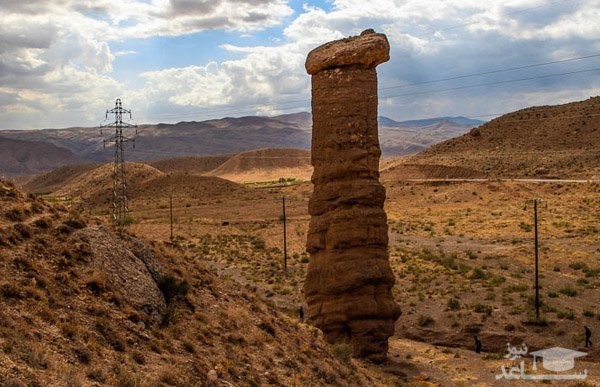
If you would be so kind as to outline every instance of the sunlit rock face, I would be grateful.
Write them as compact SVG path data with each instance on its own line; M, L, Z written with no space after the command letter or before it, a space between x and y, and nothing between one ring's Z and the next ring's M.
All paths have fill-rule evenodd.
M306 69L312 76L312 155L314 191L309 204L311 218L306 247L311 256L304 288L308 319L324 332L330 343L348 342L353 346L354 355L381 362L386 358L389 337L394 334L394 324L400 314L400 309L390 294L395 279L389 264L387 218L384 211L385 189L379 182L379 161L381 153L378 139L377 108L378 102L376 65L389 60L389 44L385 35L368 30L357 36L328 43L310 52L306 61Z

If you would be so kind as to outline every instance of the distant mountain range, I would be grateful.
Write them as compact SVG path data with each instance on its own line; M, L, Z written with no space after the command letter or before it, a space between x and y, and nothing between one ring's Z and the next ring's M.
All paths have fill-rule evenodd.
M199 122L182 122L170 124L139 125L136 132L128 128L126 135L135 139L135 146L127 143L126 161L143 161L192 156L221 155L265 148L289 148L310 149L312 120L310 113L303 112L272 117L252 116L235 118L229 117ZM89 128L68 128L62 129L27 130L0 130L0 147L3 151L0 160L0 174L11 176L38 173L64 165L94 162L107 162L113 159L112 144L107 144L105 149L103 140L113 134L109 129ZM483 122L460 117L445 117L414 121L398 122L386 117L379 117L380 142L384 156L399 156L418 152L436 143L464 134Z

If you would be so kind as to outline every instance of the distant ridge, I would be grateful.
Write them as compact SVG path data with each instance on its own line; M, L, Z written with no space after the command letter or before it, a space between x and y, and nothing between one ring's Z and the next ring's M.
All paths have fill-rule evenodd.
M587 100L560 105L532 107L503 115L459 137L439 143L411 158L409 162L423 164L435 164L460 167L478 171L485 177L576 177L589 178L600 174L600 101L600 97L593 97Z
M83 160L67 149L43 142L14 139L0 137L0 175L5 175L9 176L30 174L42 171L47 171L66 164L72 164L79 163Z
M137 136L132 132L125 135L136 138L135 149L125 148L126 161L141 162L190 157L218 156L262 149L291 148L309 150L311 142L312 118L308 111L271 117L260 116L230 117L200 121L181 121L175 124L164 123L139 125ZM99 128L75 128L61 129L0 131L0 136L13 141L36 141L36 147L16 144L10 147L12 152L26 153L28 161L24 167L19 157L5 157L0 163L0 168L6 176L31 175L58 167L77 163L110 162L113 158L113 147L104 148L103 139L110 135L106 130L102 133ZM407 125L382 116L379 131L383 156L396 156L416 153L435 143L466 133L473 125L456 124L456 118L412 121ZM44 158L46 154L58 154L58 148L63 150L60 157ZM30 153L27 148L39 150ZM182 165L170 167L177 170Z
M401 127L410 128L423 127L443 123L449 123L464 126L476 127L485 123L485 121L477 120L461 116L451 117L450 116L416 120L396 121L384 116L379 116L378 121L380 125L392 127Z

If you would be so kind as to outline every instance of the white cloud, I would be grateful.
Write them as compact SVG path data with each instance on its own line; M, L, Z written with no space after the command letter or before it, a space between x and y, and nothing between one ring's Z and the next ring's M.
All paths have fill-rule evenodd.
M599 63L591 60L532 70L463 79L458 81L409 87L410 84L497 69L587 55L600 50L600 0L573 0L561 2L538 0L511 0L500 2L493 0L332 0L330 11L307 5L295 15L286 0L216 0L208 1L176 0L109 0L65 0L49 2L26 0L15 2L0 0L0 32L3 37L0 48L0 118L8 126L57 126L77 122L89 124L120 95L126 102L135 101L134 111L139 119L173 121L185 118L201 119L226 114L232 115L277 112L306 108L310 97L309 78L304 68L307 53L314 47L331 40L358 34L367 27L386 33L391 43L391 61L378 67L381 86L406 85L396 95L450 87L476 82L487 82L576 69ZM511 84L507 87L474 88L459 92L434 93L384 99L380 108L382 113L399 119L451 114L472 114L512 110L516 104L552 103L570 97L577 99L598 93L599 73ZM113 76L116 57L136 54L135 50L110 51L110 43L135 38L187 35L209 29L233 31L243 38L259 39L258 31L279 25L288 20L281 33L264 38L262 45L242 46L223 42L219 48L236 59L203 62L177 68L173 66L141 74L138 82L122 86ZM394 96L393 91L381 95Z

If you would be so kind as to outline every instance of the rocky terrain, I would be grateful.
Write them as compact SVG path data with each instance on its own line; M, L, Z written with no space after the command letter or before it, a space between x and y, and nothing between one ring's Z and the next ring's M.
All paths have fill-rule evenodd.
M147 242L128 234L116 235L98 219L81 216L59 204L53 204L20 192L8 181L0 180L0 269L3 274L0 284L0 379L2 386L68 385L73 386L96 385L159 385L180 386L203 385L357 385L390 384L399 377L366 366L352 359L343 347L336 349L326 344L318 331L300 321L296 316L290 317L259 297L255 286L241 286L230 279L216 277L199 254L185 247L158 242Z

